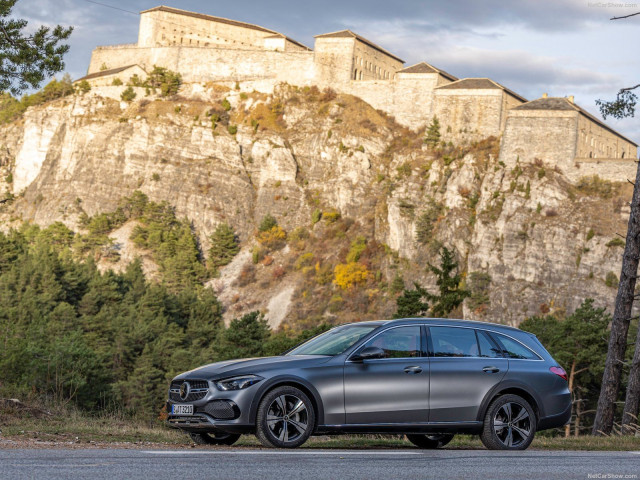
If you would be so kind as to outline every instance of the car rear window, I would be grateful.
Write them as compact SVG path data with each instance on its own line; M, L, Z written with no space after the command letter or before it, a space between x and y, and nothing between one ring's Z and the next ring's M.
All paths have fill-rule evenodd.
M477 333L480 352L480 357L491 358L502 358L503 356L500 348L493 344L487 333L480 330L478 330Z
M503 354L509 358L518 359L540 360L539 356L519 342L506 336L492 332L492 335L501 346Z

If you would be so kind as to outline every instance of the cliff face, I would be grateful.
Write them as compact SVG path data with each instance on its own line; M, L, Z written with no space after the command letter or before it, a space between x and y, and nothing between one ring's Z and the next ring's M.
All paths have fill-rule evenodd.
M138 189L155 201L166 201L191 222L206 254L209 236L220 222L228 222L239 234L242 252L210 282L227 308L228 319L253 309L265 310L272 325L305 326L327 318L333 321L386 317L395 310L394 279L401 278L408 287L414 280L433 289L433 277L424 269L429 262L436 263L439 244L454 248L473 296L465 301L464 317L516 324L527 316L560 309L574 310L584 298L593 297L598 305L612 308L622 249L613 239L625 232L631 188L623 177L618 184L591 178L569 183L571 176L543 160L511 166L497 160L498 140L492 139L464 146L427 147L420 135L403 128L356 97L283 86L272 95L245 93L213 86L191 99L145 99L128 104L94 95L74 96L29 109L20 121L0 127L0 161L5 191L13 192L15 199L2 205L4 229L28 220L44 226L59 220L78 231L80 215L112 211L121 199ZM345 291L331 282L334 267L342 262L358 236L367 239L366 266L369 272L367 283ZM269 212L290 235L285 247L272 250L268 260L253 265L251 252L256 243L256 225ZM146 253L133 251L124 234L112 233L128 259ZM324 220L312 221L314 210L324 212Z

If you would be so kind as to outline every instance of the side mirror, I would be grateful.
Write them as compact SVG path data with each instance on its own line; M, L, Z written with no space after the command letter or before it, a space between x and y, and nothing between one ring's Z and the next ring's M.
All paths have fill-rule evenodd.
M378 347L373 346L369 346L361 350L350 358L351 362L352 361L360 362L365 360L374 359L384 358L385 354L384 350Z

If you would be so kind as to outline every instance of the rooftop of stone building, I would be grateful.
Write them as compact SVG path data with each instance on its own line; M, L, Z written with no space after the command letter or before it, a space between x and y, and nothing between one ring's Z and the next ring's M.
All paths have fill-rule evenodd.
M276 36L285 38L289 41L299 46L308 50L312 50L309 47L279 32L258 25L211 15L198 13L162 5L154 8L141 11L140 15L156 11L161 11L190 17L220 23L251 29L271 34L271 37Z
M443 70L437 68L425 62L421 62L414 65L404 68L396 73L437 73L453 81L458 80L458 77L456 77Z
M573 97L550 97L544 96L541 98L530 101L522 105L517 106L512 109L521 111L532 110L561 111L576 111L607 130L625 140L638 147L638 144L621 134L606 124L601 120L573 102Z
M391 53L385 49L365 38L348 29L338 31L326 33L326 34L317 35L313 38L354 38L367 45L389 56L402 63L405 63L405 61Z
M443 89L500 89L514 97L524 102L529 101L524 97L502 85L488 78L464 78L448 84L437 87L438 90Z
M115 74L126 70L133 67L138 66L136 63L128 65L111 69L103 70L89 74L74 81L75 82L93 79L101 77Z

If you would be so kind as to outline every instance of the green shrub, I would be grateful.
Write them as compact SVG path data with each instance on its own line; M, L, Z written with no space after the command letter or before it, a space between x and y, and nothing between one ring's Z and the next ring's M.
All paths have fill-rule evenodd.
M278 226L278 224L275 218L270 214L266 214L262 219L258 228L259 232L266 232L272 230L273 228Z
M617 287L619 282L618 278L615 273L611 271L607 273L605 280L605 285L608 287L613 288Z
M427 144L432 147L436 146L440 140L441 135L440 132L440 123L437 117L435 115L427 129L426 134L424 141Z
M82 80L77 84L77 88L80 93L87 93L91 90L91 86L89 82L86 80Z
M228 127L228 131L231 135L235 135L236 134L238 129L237 125L229 125Z
M136 93L135 92L131 86L128 86L121 94L121 99L124 101L129 102L133 101L136 97Z
M430 243L433 239L432 235L434 227L439 218L444 212L444 206L431 198L426 203L425 209L418 217L415 229L416 241L421 244L425 245Z
M177 94L182 83L182 79L181 74L162 67L154 66L154 67L143 84L143 86L152 89L155 93L156 89L160 89L160 96L165 97Z
M226 97L222 102L222 108L226 111L230 111L231 109L232 108L230 103Z
M211 234L210 239L211 246L209 250L209 260L215 269L226 265L231 262L231 261L240 250L238 238L231 227L226 223L222 223L217 226L215 231Z
M489 304L489 290L491 283L491 278L489 274L485 272L471 272L468 277L469 281L469 288L470 294L468 302L470 307L475 310L484 305Z
M29 95L24 95L19 101L7 93L0 92L0 124L9 123L20 117L28 107L39 105L43 103L65 97L74 93L74 88L71 78L66 73L60 81L56 80L55 78L39 91Z
M358 262L362 253L363 253L367 246L367 239L362 236L358 236L351 244L350 249L346 257L347 263Z
M611 198L615 191L613 183L607 180L603 179L597 175L592 175L594 176L581 177L575 187L584 194L592 196L597 196L603 198Z
M319 209L315 209L312 213L312 223L315 224L319 222L321 220L322 216L322 211Z
M624 247L625 245L625 241L620 238L616 237L612 239L606 244L606 247Z
M123 83L121 79L117 77L113 79L112 84L114 86L119 86L123 85Z

